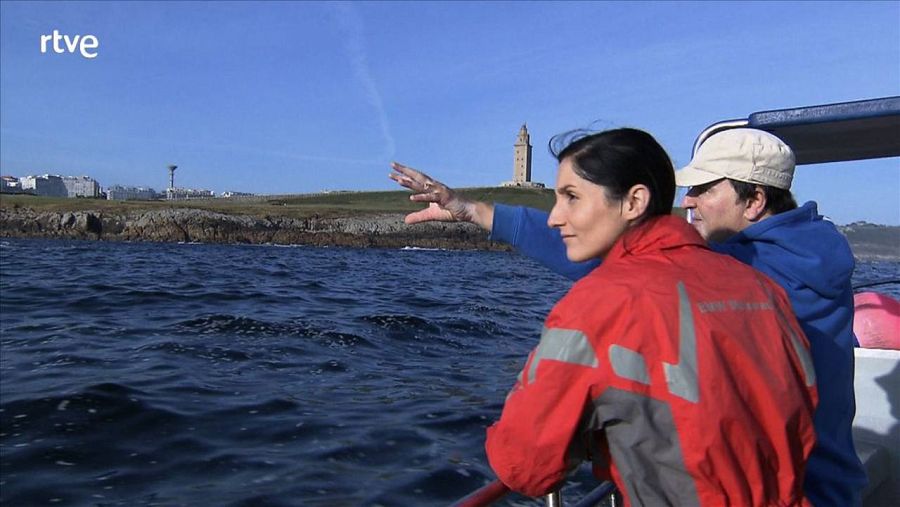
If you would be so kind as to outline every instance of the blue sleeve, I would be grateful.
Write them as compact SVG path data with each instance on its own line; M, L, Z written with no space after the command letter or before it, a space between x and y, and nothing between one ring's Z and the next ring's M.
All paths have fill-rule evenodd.
M551 270L572 280L579 280L601 263L597 261L589 261L577 263L568 260L565 246L558 231L547 226L548 213L537 209L499 204L495 203L491 239L509 244L521 253L533 259Z

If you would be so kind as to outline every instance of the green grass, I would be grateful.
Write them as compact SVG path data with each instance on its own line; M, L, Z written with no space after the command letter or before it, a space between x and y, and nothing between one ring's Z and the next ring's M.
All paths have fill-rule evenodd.
M382 192L339 192L309 196L300 196L279 200L289 206L338 208L349 210L374 211L405 212L421 209L424 205L418 202L409 201L410 192L404 191L386 191ZM553 206L553 190L545 189L489 188L470 188L460 189L456 191L471 199L492 202L501 202L506 204L530 206L548 210Z
M337 192L326 194L271 197L263 196L248 200L213 199L189 201L113 201L97 199L83 199L55 198L5 194L0 197L0 210L23 207L41 211L65 212L72 211L95 211L119 214L152 210L180 208L194 208L234 215L304 217L315 215L330 217L363 215L377 213L407 213L426 207L423 203L409 201L408 190L373 192ZM549 210L554 202L553 191L548 189L492 188L468 188L456 190L472 199L516 205L528 206Z
M144 211L180 208L193 208L233 215L246 215L258 217L281 216L292 218L303 218L315 215L325 218L362 216L380 213L408 213L426 207L423 203L410 201L408 190L372 192L335 192L327 194L284 196L261 196L248 200L213 199L186 201L113 201L97 199L57 198L4 194L0 195L0 209L25 207L40 211L64 212L75 211L95 211L116 214L136 213ZM552 207L555 199L553 190L498 187L457 189L460 193L471 199L520 206L532 207L549 211ZM684 216L683 208L675 208L672 213Z

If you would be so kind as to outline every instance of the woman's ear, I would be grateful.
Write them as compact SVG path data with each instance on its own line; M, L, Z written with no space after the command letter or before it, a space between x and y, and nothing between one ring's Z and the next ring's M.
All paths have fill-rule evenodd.
M647 186L643 184L637 184L630 188L623 199L623 217L630 221L637 220L645 214L650 204L651 194Z

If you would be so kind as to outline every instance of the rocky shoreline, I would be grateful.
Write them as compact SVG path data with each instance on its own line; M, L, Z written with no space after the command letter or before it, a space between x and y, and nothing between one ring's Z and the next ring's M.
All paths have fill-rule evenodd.
M60 212L38 211L25 207L0 209L0 237L78 239L116 241L189 242L229 244L264 244L398 248L407 247L494 250L511 250L508 246L487 240L487 233L474 224L454 223L432 223L405 225L402 214L374 214L348 218L329 218L315 216L301 219L278 216L257 217L246 215L231 215L201 209L183 208L114 213L99 211L74 211Z
M455 223L432 223L405 225L402 213L384 213L362 214L352 217L323 217L293 218L275 215L259 217L248 215L235 215L194 208L182 208L120 212L98 211L38 211L28 207L0 207L0 237L77 239L115 241L188 242L228 244L266 244L397 248L408 247L508 251L512 249L506 244L489 241L485 232L473 224ZM839 227L847 237L857 259L900 261L900 227L858 223Z

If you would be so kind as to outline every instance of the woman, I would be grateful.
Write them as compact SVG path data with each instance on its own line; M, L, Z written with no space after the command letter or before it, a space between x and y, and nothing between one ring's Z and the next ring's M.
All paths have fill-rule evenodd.
M588 458L600 478L612 477L628 505L809 505L802 492L803 470L814 441L812 415L816 402L815 378L806 342L783 291L768 278L736 260L711 252L690 224L670 214L675 191L673 164L651 135L635 129L618 129L581 137L554 154L559 162L555 203L547 224L559 230L572 262L603 258L603 264L576 283L548 315L538 347L532 352L507 399L500 420L489 428L486 448L491 467L509 488L536 497L559 487L567 472ZM419 192L428 192L427 178L418 182L401 169L397 181Z

